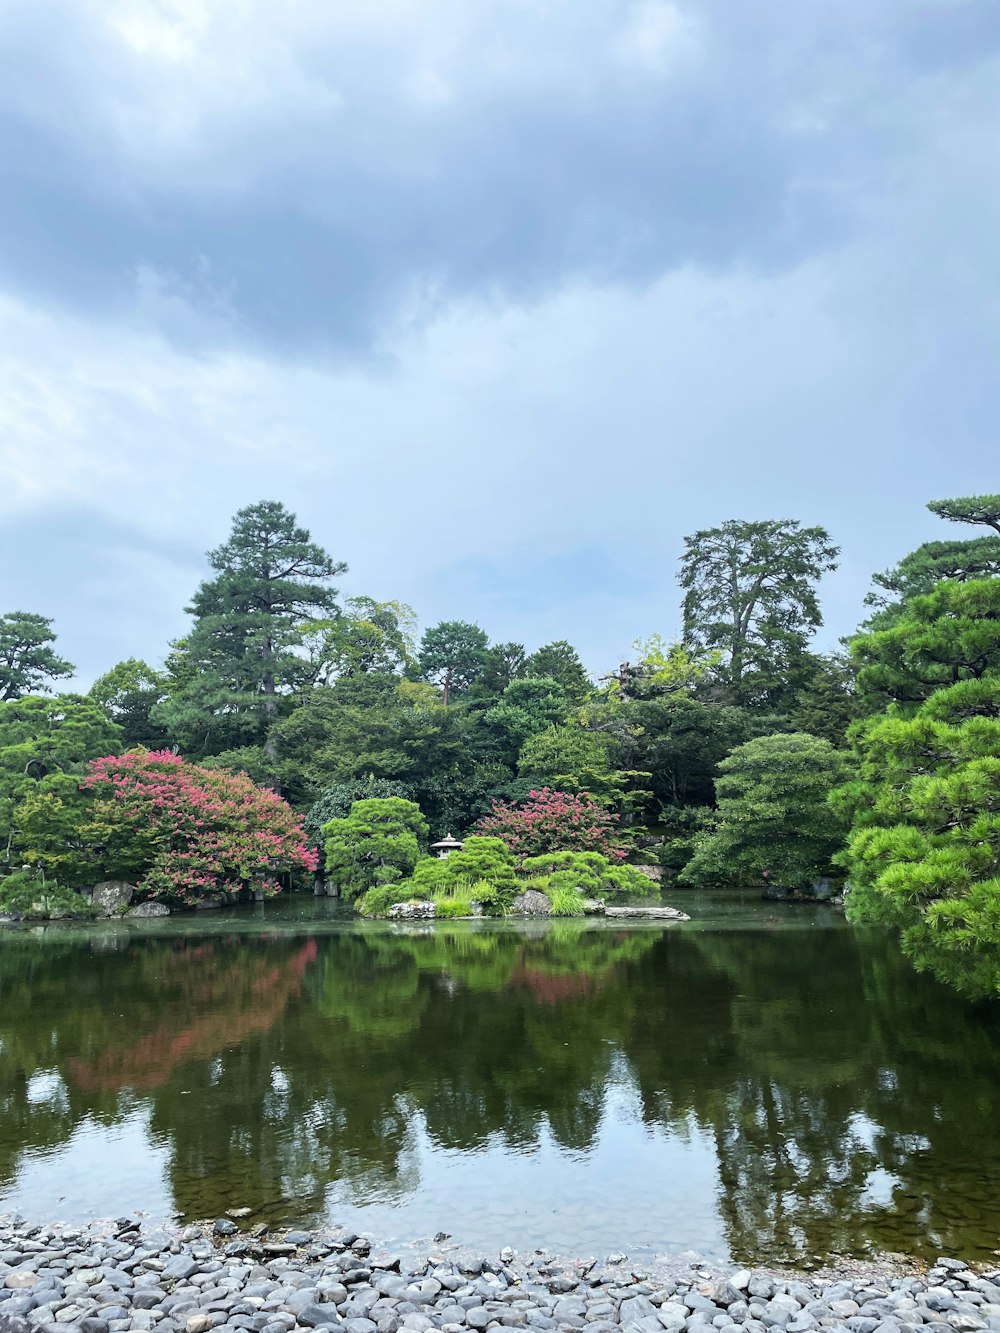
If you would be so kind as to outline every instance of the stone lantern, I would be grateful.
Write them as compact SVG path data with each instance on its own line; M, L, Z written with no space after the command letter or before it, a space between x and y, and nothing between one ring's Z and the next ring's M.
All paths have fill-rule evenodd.
M431 850L436 852L439 858L445 858L449 856L452 851L461 851L464 845L463 842L455 839L448 833L445 838L431 845Z

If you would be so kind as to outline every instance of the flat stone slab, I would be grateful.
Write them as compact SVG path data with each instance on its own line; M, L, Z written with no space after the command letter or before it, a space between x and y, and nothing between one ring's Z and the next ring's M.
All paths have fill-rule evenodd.
M675 908L667 906L633 907L605 907L605 916L610 919L656 920L684 922L691 919L688 915Z

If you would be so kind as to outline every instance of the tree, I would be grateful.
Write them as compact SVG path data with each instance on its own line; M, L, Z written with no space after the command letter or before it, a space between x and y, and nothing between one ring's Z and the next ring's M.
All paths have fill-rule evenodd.
M696 836L694 856L679 876L680 881L700 887L765 883L789 890L806 890L817 877L831 874L832 858L842 848L848 821L831 813L827 803L830 791L845 780L849 770L847 759L828 742L801 732L756 738L738 747L719 766L720 775L716 783L718 813L714 831Z
M460 621L442 622L426 631L422 637L418 660L421 673L425 678L438 684L442 690L445 705L472 684L485 668L489 640L485 632L476 625Z
M990 958L996 992L1000 987L1000 672L981 679L966 679L933 692L909 717L892 710L868 722L854 737L859 777L836 792L833 800L840 812L854 818L850 841L842 860L852 884L848 902L851 919L897 925L903 932L903 945L950 981L949 958Z
M0 616L0 701L4 702L19 699L26 695L49 691L52 680L73 675L75 666L57 655L50 646L57 639L51 628L52 621L40 615L21 611L13 611Z
M923 701L938 689L968 679L980 679L1000 668L1000 580L987 579L964 582L945 581L937 585L931 593L913 598L889 627L856 637L850 644L851 658L857 669L857 686L860 697L872 713L892 702L909 709Z
M366 595L347 599L342 613L332 618L308 622L304 627L304 636L312 666L312 684L328 684L339 677L366 673L393 674L401 671L413 661L415 651L412 637L416 622L415 612L407 604L397 601L378 602Z
M130 658L119 663L97 679L89 690L89 696L101 706L109 720L121 729L121 747L128 749L140 746L149 749L159 749L167 746L167 729L152 719L153 710L166 699L166 677L152 668L142 659Z
M279 716L279 696L301 687L309 679L310 665L301 652L305 623L334 613L337 593L329 581L347 569L310 540L310 535L279 502L262 502L237 512L229 540L208 556L216 577L201 584L188 610L194 617L194 625L183 646L184 662L177 688L153 714L189 747L202 754L249 744L271 745L267 732Z
M521 857L556 851L597 851L614 861L623 861L626 853L615 816L585 794L571 795L544 788L530 793L525 801L513 805L495 801L491 813L478 821L476 832L487 837L499 837L517 857Z
M825 739L838 748L844 748L849 726L863 714L864 709L857 695L855 680L856 672L850 660L838 654L825 656L805 654L798 664L797 678L799 682L788 715L790 726L793 731L805 732Z
M428 826L417 804L397 797L367 799L354 802L347 817L329 820L322 829L325 840L327 873L344 896L352 898L362 895L373 886L393 883L411 874L420 856L422 841L426 839Z
M67 829L82 801L78 788L89 760L118 751L122 734L93 699L69 693L55 698L29 697L0 704L0 858L12 866L24 862L41 865L47 870L62 873L60 855L65 852L79 869L78 849ZM30 827L24 826L24 804L30 797L33 802ZM45 797L40 807L38 797Z
M988 526L1000 536L1000 495L988 495L932 501L928 503L927 508L938 516L946 520L972 525Z
M524 645L514 642L506 642L491 645L486 652L482 670L465 698L470 704L487 703L499 699L509 684L525 675L526 654Z
M804 528L795 520L729 521L714 529L702 530L686 538L680 578L684 591L684 642L690 648L703 652L721 651L725 657L718 674L737 704L766 701L792 660L801 652L822 620L815 586L824 573L835 569L839 551L822 527Z
M512 681L505 691L499 703L482 715L480 726L495 744L502 759L513 768L521 747L528 738L565 719L569 703L565 690L558 681L551 677L528 677Z
M611 756L615 741L606 733L589 730L577 724L570 723L550 727L529 737L522 746L518 760L518 772L520 777L530 780L536 787L545 786L573 794L585 792L605 805L619 806L625 802L626 783L623 776L615 770Z
M542 677L555 679L562 687L571 703L579 704L585 699L591 688L590 679L575 649L566 640L558 640L542 646L526 659L524 673L527 677Z
M953 540L925 543L888 570L872 577L877 590L866 595L865 604L879 609L863 628L867 631L889 627L912 598L932 592L937 583L944 580L964 581L1000 576L1000 534L963 541ZM951 521L990 527L1000 533L1000 496L982 496L930 502L927 507L941 518Z
M94 800L81 830L104 877L136 879L139 892L153 898L190 905L209 895L230 894L251 886L273 894L280 890L279 876L314 872L318 854L309 846L301 820L275 792L255 786L246 775L208 770L169 752L132 751L124 755L94 760L80 785Z
M331 785L324 789L306 814L304 824L305 829L319 846L323 845L322 829L330 820L346 818L357 801L369 799L383 799L393 797L409 800L412 794L406 784L389 779L370 776L362 779L352 779Z
M647 640L636 639L632 648L639 654L636 662L623 663L616 674L608 678L610 698L624 702L634 698L648 698L676 692L691 692L701 683L710 679L712 672L722 663L722 653L717 650L710 652L698 651L683 643L667 643L660 634L653 634Z

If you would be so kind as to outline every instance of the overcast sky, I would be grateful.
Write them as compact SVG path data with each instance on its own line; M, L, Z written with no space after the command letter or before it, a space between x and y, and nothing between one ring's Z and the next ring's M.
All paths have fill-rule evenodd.
M828 527L844 557L824 588L825 644L855 627L871 574L944 529L922 506L930 498L1000 490L1000 7L992 0L178 0L1 0L0 5L0 606L54 616L60 647L87 680L129 654L157 662L186 625L183 609L237 508L262 498L282 499L349 570L342 590L411 602L425 626L445 617L479 621L495 640L572 640L595 671L621 661L635 637L679 629L676 569L684 535L728 518L794 518Z

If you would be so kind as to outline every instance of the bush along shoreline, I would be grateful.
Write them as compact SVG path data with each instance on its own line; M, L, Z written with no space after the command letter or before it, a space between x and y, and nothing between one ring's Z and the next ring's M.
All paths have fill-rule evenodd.
M500 1333L513 1329L592 1333L765 1333L775 1329L790 1333L910 1333L996 1333L1000 1326L1000 1270L976 1271L960 1260L941 1257L929 1270L894 1255L871 1262L842 1261L838 1268L809 1274L706 1264L690 1254L635 1265L623 1252L598 1258L561 1258L540 1250L520 1255L511 1247L486 1256L451 1244L448 1235L392 1248L342 1228L269 1235L259 1226L244 1235L230 1218L179 1229L123 1218L114 1223L39 1226L0 1216L0 1333L297 1333L343 1329L343 1333Z

